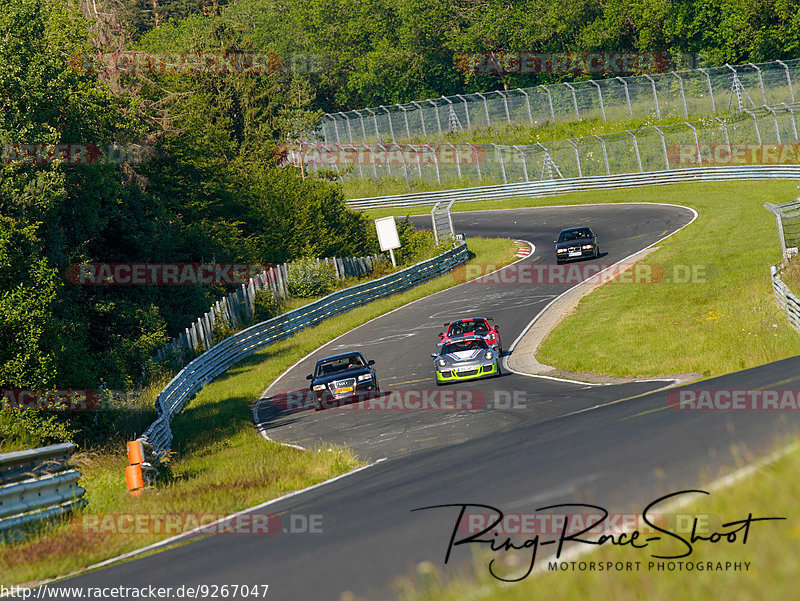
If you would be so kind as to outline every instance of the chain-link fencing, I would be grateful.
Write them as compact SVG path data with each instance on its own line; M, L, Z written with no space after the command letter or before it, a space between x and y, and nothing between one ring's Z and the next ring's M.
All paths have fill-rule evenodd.
M412 141L424 139L439 139L451 132L509 124L533 126L549 122L594 119L617 121L638 118L693 118L800 101L800 59L753 64L694 69L666 73L564 83L460 95L326 114L315 132L309 134L306 141L342 144Z
M654 171L720 165L775 164L800 164L798 105L785 104L778 107L764 107L724 116L663 126L652 126L612 133L526 145L473 144L444 142L425 144L306 144L290 153L289 160L295 164L303 163L310 172L323 169L337 172L340 178L422 180L455 187L486 184L532 181Z

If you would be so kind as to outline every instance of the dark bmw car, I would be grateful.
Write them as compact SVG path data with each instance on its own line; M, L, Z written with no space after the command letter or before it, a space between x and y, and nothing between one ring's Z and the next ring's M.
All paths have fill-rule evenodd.
M583 226L565 229L561 231L558 238L555 242L556 246L555 250L557 263L562 263L569 260L584 258L597 258L600 253L596 235L591 228Z
M375 364L374 360L367 361L359 351L350 351L321 359L317 361L314 373L307 376L311 382L310 389L315 392L315 409L318 411L331 406L338 406L345 400L363 396L367 393L381 393L374 369L370 366Z

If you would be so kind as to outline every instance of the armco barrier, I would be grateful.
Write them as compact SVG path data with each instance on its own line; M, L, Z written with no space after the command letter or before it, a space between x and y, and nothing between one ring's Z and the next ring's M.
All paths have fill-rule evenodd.
M688 182L739 180L757 180L778 178L789 179L800 179L800 165L749 165L751 166L691 168L605 176L550 180L415 193L370 198L352 199L346 202L353 209L363 209L433 205L438 202L452 200L460 202L499 200L511 198L536 198L578 191L627 188Z
M0 454L0 540L12 541L24 537L25 528L34 523L57 519L84 505L86 501L82 498L85 490L76 484L81 475L77 470L68 468L67 463L75 447L71 442L34 449Z
M787 314L790 323L794 329L800 332L800 299L791 292L779 276L779 269L775 266L771 266L770 271L771 280L777 304Z
M129 456L132 469L126 475L131 490L147 480L148 468L158 463L171 446L172 437L170 422L190 398L206 384L238 361L264 347L286 339L303 329L314 326L325 319L348 311L380 298L408 289L449 271L467 260L468 252L466 244L460 244L438 256L384 277L335 292L312 303L250 327L222 341L190 362L169 382L156 399L157 418L138 440L143 444L135 449L129 448Z

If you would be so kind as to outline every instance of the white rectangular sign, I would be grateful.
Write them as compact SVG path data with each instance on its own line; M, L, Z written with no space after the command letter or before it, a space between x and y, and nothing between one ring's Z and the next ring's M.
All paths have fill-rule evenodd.
M401 246L396 226L395 219L393 216L379 218L375 220L376 229L381 251L385 251L395 249Z

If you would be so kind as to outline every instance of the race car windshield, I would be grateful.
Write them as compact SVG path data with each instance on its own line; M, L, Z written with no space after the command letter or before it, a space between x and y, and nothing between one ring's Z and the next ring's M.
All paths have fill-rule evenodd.
M348 357L339 357L334 359L324 360L317 364L316 373L316 377L321 377L349 370L361 368L365 366L363 359L358 355L352 355Z
M576 230L562 231L558 239L558 242L562 242L581 239L589 238L593 237L591 233L588 229L579 229L581 230Z
M454 353L464 351L479 350L489 348L483 339L476 339L474 340L452 342L444 345L442 349L442 354Z
M451 336L456 336L468 333L477 333L482 334L488 331L484 321L473 321L471 322L461 322L461 323L452 325L448 334Z

